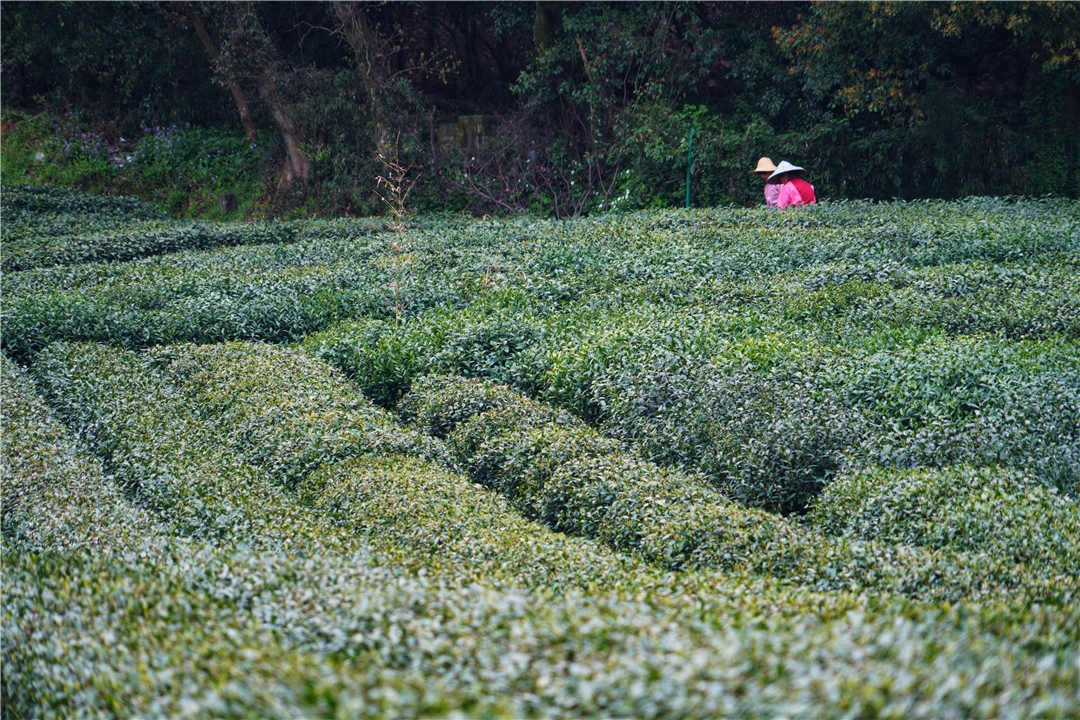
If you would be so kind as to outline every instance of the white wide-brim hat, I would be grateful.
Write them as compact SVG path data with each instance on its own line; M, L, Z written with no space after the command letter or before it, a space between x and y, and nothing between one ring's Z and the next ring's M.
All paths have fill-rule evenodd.
M790 172L805 172L804 168L792 164L787 161L781 161L774 172L769 177L770 180L782 174Z

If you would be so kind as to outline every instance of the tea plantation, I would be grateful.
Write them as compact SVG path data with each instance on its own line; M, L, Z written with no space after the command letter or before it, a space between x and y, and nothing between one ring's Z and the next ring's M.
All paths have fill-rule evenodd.
M958 202L836 203L784 212L727 208L625 214L562 222L428 217L393 226L374 219L215 224L170 221L137 201L13 186L2 195L3 711L10 718L191 717L1080 718L1080 206L1074 201L974 198Z

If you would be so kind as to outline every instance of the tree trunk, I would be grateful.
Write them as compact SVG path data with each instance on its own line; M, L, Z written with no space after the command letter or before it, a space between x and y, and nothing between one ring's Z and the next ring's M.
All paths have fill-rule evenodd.
M272 76L265 74L258 79L260 95L267 104L280 130L285 147L287 158L278 187L290 187L295 180L307 181L311 174L311 166L309 161L299 148L299 133L294 120L282 98L277 91Z
M562 9L561 3L548 0L537 0L535 4L534 44L537 51L548 48L554 41L556 32L561 22Z
M246 138L250 141L255 139L258 131L249 110L242 90L236 82L228 77L227 84L237 105L245 130ZM213 42L200 18L196 13L193 6L189 1L184 3L186 12L212 62L216 64L220 61L220 52Z
M272 53L269 38L260 23L250 2L237 2L232 5L234 39L238 49L243 51L253 63L251 73L257 85L260 96L267 105L281 134L286 153L286 161L278 184L279 188L290 187L295 180L306 181L311 177L311 164L300 148L301 132L289 108L278 87L278 78L284 73L279 63Z

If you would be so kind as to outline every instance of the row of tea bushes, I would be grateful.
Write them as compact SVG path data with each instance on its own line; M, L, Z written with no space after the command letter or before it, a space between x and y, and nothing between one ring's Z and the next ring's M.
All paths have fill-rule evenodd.
M69 189L40 185L10 185L0 188L0 210L3 214L5 225L16 227L25 224L35 224L44 220L59 218L134 220L164 220L167 216L155 206L136 197L94 195L75 189Z
M240 544L225 551L174 544L157 554L49 556L19 555L6 559L3 615L4 709L17 717L67 718L100 716L314 718L367 717L680 717L757 716L842 717L847 713L908 718L1028 716L1068 717L1079 678L1068 638L1076 612L1033 608L1022 614L949 610L919 618L861 609L824 623L809 612L801 618L732 613L720 616L701 613L691 602L684 611L655 609L633 600L598 594L516 593L448 583L401 571L371 555L346 555L327 547L302 555L251 551Z
M133 352L92 344L54 344L43 354L33 370L48 399L65 423L79 432L125 490L138 496L140 504L176 533L197 538L249 537L252 542L278 531L290 538L289 526L306 522L269 478L217 442L215 428L199 417L172 385Z
M1017 564L1064 576L1080 577L1080 504L1025 473L994 468L957 467L944 470L903 471L874 468L846 475L833 482L815 502L807 520L814 526L835 535L951 550L984 552Z
M279 483L290 488L317 468L345 458L373 454L407 454L450 464L443 444L423 434L401 428L389 413L373 405L338 369L295 350L267 344L234 342L214 345L175 345L149 349L146 359L176 385L209 423L216 427L222 439L249 462L270 474Z
M1066 255L1049 255L1022 264L978 262L921 268L907 268L891 262L881 266L838 264L818 266L782 275L757 286L757 293L742 291L743 299L762 305L771 315L793 321L801 326L812 325L817 335L841 338L863 335L870 329L920 327L933 329L955 335L982 333L1018 338L1041 338L1055 335L1080 339L1080 285L1075 260Z
M390 317L413 314L438 305L461 306L480 278L454 274L451 268L413 259L422 253L394 250L394 239L385 234L352 240L315 239L291 244L222 249L212 253L181 253L126 263L80 265L24 271L5 276L2 342L6 353L19 362L30 363L37 351L54 341L101 341L136 349L152 345L185 342L211 343L231 339L294 341L337 320L363 316Z
M30 362L35 351L55 340L92 340L140 347L165 342L214 342L226 339L295 340L336 320L363 317L411 317L437 306L459 307L493 295L546 313L572 303L613 308L646 301L669 307L705 305L768 316L785 327L797 327L808 314L834 334L869 318L890 328L911 319L954 332L1006 332L1014 336L1076 333L1075 267L1077 212L1060 203L993 203L841 205L785 218L750 211L710 210L616 216L564 223L516 221L465 224L455 219L428 219L400 233L365 234L363 223L314 221L255 228L252 241L262 242L260 232L295 234L296 242L160 256L148 262L27 270L6 277L4 347L18 362ZM846 269L881 277L876 287L820 291L823 278L839 279ZM1017 275L1011 286L998 282L998 274L977 270L990 262ZM894 282L908 282L894 301L880 296ZM301 277L306 285L303 295L290 295ZM869 242L891 224L901 229ZM937 239L911 246L913 236ZM852 322L837 327L837 312ZM209 234L234 232L225 225ZM800 277L810 290L799 291ZM866 307L858 298L871 294Z
M664 579L635 561L585 541L564 537L525 520L499 497L432 462L400 456L400 450L447 460L440 442L396 426L389 414L372 407L330 368L297 353L270 346L231 344L216 346L178 346L144 354L91 345L55 345L43 355L37 371L54 403L74 426L85 433L122 485L172 530L195 537L223 539L239 535L256 548L278 536L284 542L309 537L326 544L336 535L318 524L324 517L346 531L336 533L340 545L355 536L386 553L408 552L428 572L438 565L457 578L545 588L661 588ZM707 590L710 583L696 579L689 583L670 583L680 592ZM300 483L299 496L287 490Z
M1080 486L1080 351L1073 340L1012 340L984 336L958 337L916 330L853 333L838 341L809 329L786 328L751 312L638 307L616 312L583 310L543 315L511 306L512 296L506 293L499 301L461 310L433 311L404 323L371 319L341 323L303 340L303 349L344 369L370 397L385 406L394 406L416 376L431 372L491 378L575 412L609 435L635 445L652 461L702 472L730 496L750 505L786 511L799 510L841 469L873 464L912 468L991 463L1031 472L1074 497Z
M1075 577L1063 576L1058 567L1026 568L978 549L970 552L936 551L869 541L830 540L781 517L734 505L697 477L640 460L562 411L530 401L502 385L453 377L431 376L417 382L399 406L402 418L447 440L459 463L474 479L501 492L524 514L560 531L597 539L618 550L638 555L665 568L721 568L774 576L813 588L874 590L930 598L962 599L1006 589L1055 602L1067 602L1080 590ZM994 522L993 518L978 516L975 522Z
M895 263L913 268L975 262L1026 262L1043 255L1073 254L1080 248L1080 214L1074 200L1015 200L995 198L974 198L959 202L827 203L800 213L772 213L762 210L716 208L688 211L654 211L597 217L562 223L532 223L525 241L543 239L543 247L528 252L532 259L525 272L561 269L570 274L602 273L618 283L707 275L733 277L764 276L832 262L877 265Z
M6 357L0 356L0 423L3 435L3 451L0 455L0 475L3 479L2 531L6 550L23 553L68 551L79 548L137 547L154 539L157 529L146 515L128 503L105 476L99 460L80 448L65 426L58 422L37 392L30 378Z
M723 588L720 576L695 586L695 594L644 603L634 597L658 592L626 563L626 587L617 594L499 590L457 579L456 556L425 552L421 572L402 554L371 555L332 528L302 521L283 496L263 492L263 512L277 514L271 527L249 524L250 533L222 535L212 546L175 540L123 554L18 555L5 565L4 637L4 697L10 712L59 717L114 713L150 716L204 715L276 717L409 716L482 711L494 717L592 715L711 717L718 714L834 716L839 706L905 717L1021 712L1034 706L1063 713L1077 678L1067 642L1069 613L989 608L981 611L893 614L879 601L877 609L823 616L808 593L780 593L755 585ZM75 393L65 407L82 406L92 434L125 434L130 440L113 450L144 458L183 479L190 454L177 453L179 438L200 446L225 502L235 498L230 470L241 465L216 459L230 454L220 434L197 422L198 414L147 359L114 349L53 347L43 359L50 387ZM386 534L390 517L403 518L406 505L430 508L428 543L454 526L437 524L444 506L428 504L433 488L448 502L469 485L418 460L404 461L428 479L404 481L388 457L368 466L359 458L320 470L300 487L337 524L359 519L371 537ZM96 394L77 377L58 383L63 356L73 367L95 359L104 365ZM125 374L133 392L123 398L105 378ZM528 570L526 553L506 556L511 572ZM481 552L465 558L491 571L499 566ZM122 482L138 475L131 461L117 466ZM511 519L494 504L491 531ZM719 592L730 606L719 613L707 595ZM135 436L134 426L150 421L152 431ZM536 536L533 544L559 542L556 535ZM797 681L809 672L818 679L812 686ZM395 522L397 539L411 534ZM162 419L148 418L153 405ZM128 483L137 498L142 486Z
M781 336L759 343L739 343L705 362L660 348L626 358L605 377L594 378L589 389L608 412L599 425L609 435L631 441L659 462L698 469L743 503L782 509L800 509L840 470L875 464L904 468L945 467L956 464L1000 465L1034 473L1045 483L1075 497L1080 488L1080 357L1075 343L1010 342L991 338L928 337L916 344L870 349L801 345Z
M20 232L4 233L5 252L2 265L5 273L42 267L101 262L123 261L175 252L228 246L295 243L325 238L360 237L384 230L380 221L306 221L222 224L201 222L188 223L160 222L144 222L117 228L108 226L98 229L93 224L81 221L77 233L61 234L50 237L43 235L39 227L24 228Z
M95 196L76 191L36 186L11 186L0 192L0 207L4 220L1 233L4 249L0 265L6 273L49 266L96 262L120 261L180 251L226 246L297 242L315 239L360 237L385 230L385 223L377 219L289 222L235 223L171 222L156 208L135 198Z
M958 338L933 337L920 344L838 358L831 369L829 382L840 389L849 404L865 408L876 428L858 453L862 464L893 466L903 468L944 467L963 464L996 465L1031 472L1043 482L1077 499L1080 495L1080 346L1071 341L1013 342L984 337Z
M283 487L296 487L306 506L378 542L391 540L420 554L432 554L439 562L457 564L459 575L481 573L539 587L618 587L628 582L640 587L648 573L633 560L595 549L591 543L560 536L525 520L500 498L436 464L454 466L441 440L400 427L389 413L372 405L339 371L298 351L254 343L228 343L208 346L168 346L147 351L146 360L161 371L216 430L218 438ZM428 461L404 459L401 454L417 456Z
M502 498L461 475L425 460L393 456L381 458L354 458L320 468L297 487L299 501L336 525L379 543L394 542L425 560L429 569L450 570L459 582L472 577L489 584L498 579L510 584L559 593L575 589L589 591L624 589L651 604L672 597L697 597L702 607L717 608L718 603L717 579L693 575L677 580L650 569L638 560L614 552L597 543L556 533L521 516Z
M22 557L8 567L7 620L23 631L48 627L50 643L6 643L8 708L32 708L32 693L50 698L57 712L66 715L90 710L98 703L157 715L200 708L205 712L285 715L318 712L320 703L350 701L376 715L386 710L377 688L389 678L342 670L329 673L323 658L268 642L269 629L307 639L300 646L342 650L339 624L349 622L347 647L353 660L375 666L396 665L408 651L392 628L411 621L425 642L418 654L445 652L454 644L452 614L467 610L470 624L490 620L482 601L505 605L507 599L488 593L435 593L409 580L406 606L392 601L382 621L378 610L386 595L401 595L402 579L374 572L355 556L342 556L330 533L294 522L285 533L290 553L314 553L301 564L273 554L251 534L243 535L243 545L263 550L257 557L235 549L223 552L190 545L144 548L138 558L109 556L113 564L96 564L91 556L67 556L63 563ZM133 442L113 448L143 458L161 452L159 467L168 467L179 478L192 475L175 451L177 434L203 446L203 461L222 454L176 396L167 404L150 366L129 353L85 346L68 355L70 362L100 362L105 375L130 381L136 372L143 379L130 397L120 398L103 379L97 390L68 395L66 405L101 405L83 414L99 433L113 433L145 420L148 405L178 427L171 432L163 422L152 422L140 446ZM407 469L403 478L387 461L369 467L352 460L353 468L327 467L327 493L309 489L327 511L355 519L361 514L374 523L371 534L412 534L416 530L395 522L406 508L420 510L430 488L455 496L468 486L421 464ZM68 384L58 382L65 348L54 348L43 358L53 394L79 385L78 369L70 368ZM173 669L190 646L212 648L217 660L200 662L176 683ZM509 513L490 510L468 521L479 540L490 539ZM446 640L424 632L428 605L437 606ZM449 509L447 503L426 515L433 539L447 534L440 511ZM527 568L513 564L553 558L541 552L536 559L520 551L500 559L518 573ZM392 509L393 488L414 498L389 513L372 513L372 500ZM214 461L206 468L229 496L229 467ZM326 601L354 612L330 619L312 611ZM415 683L406 683L409 692L388 702L415 712ZM562 550L568 560L589 564L598 559L594 552L575 559L573 540ZM456 691L437 686L441 702L452 708ZM300 691L318 676L322 692L313 698ZM130 463L121 465L121 480L141 479ZM269 621L261 628L242 621L248 612ZM364 594L363 606L349 605L347 589ZM133 668L154 654L153 673ZM625 579L636 592L638 587L631 562ZM544 547L543 537L525 545L530 552ZM369 650L372 645L391 656L382 660ZM417 478L429 477L429 488L417 487ZM376 690L365 697L365 678ZM191 626L177 642L178 626ZM530 599L519 598L511 604L518 609ZM468 556L472 562L484 553L479 548ZM547 567L557 577L567 567ZM159 565L144 561L148 550ZM495 568L494 556L480 564ZM563 643L581 642L572 633ZM479 521L496 521L482 530ZM262 532L285 531L277 525ZM390 625L383 636L379 622ZM380 497L365 496L364 487ZM573 584L572 573L561 579Z

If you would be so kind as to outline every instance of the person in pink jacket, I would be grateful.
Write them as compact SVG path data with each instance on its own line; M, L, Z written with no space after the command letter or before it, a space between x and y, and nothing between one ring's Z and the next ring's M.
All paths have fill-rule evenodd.
M765 182L764 193L767 208L773 208L777 206L777 201L781 187L780 183L774 181L770 181L769 176L777 169L769 157L763 157L759 159L756 169L750 171L751 174L756 174Z
M778 210L794 205L802 205L817 204L816 195L814 187L803 179L804 168L796 166L786 161L782 161L775 171L769 177L769 181L777 181L781 183L780 190L777 200Z

